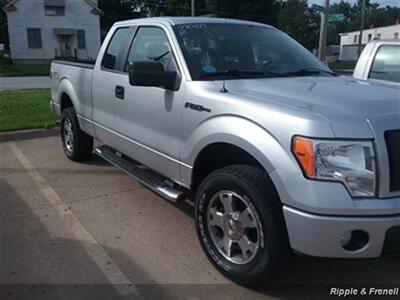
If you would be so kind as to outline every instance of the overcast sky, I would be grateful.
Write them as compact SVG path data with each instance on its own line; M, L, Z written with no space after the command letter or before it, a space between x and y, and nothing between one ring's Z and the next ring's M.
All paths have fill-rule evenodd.
M372 0L371 2L380 4L385 6L387 5L396 6L400 6L400 0ZM309 3L314 4L321 4L325 1L323 0L308 0ZM346 2L353 4L357 2L357 0L343 0ZM340 0L330 0L330 3L336 3L340 2Z

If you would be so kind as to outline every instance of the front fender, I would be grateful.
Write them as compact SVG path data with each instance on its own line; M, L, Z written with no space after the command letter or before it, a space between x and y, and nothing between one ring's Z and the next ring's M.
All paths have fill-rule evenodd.
M182 181L189 186L190 186L192 168L198 155L202 149L211 144L216 143L227 143L238 147L252 155L268 173L272 173L275 169L290 170L297 170L301 174L296 162L289 149L287 149L274 137L269 132L259 125L247 119L236 116L226 115L228 116L220 116L208 119L203 122L197 127L183 144L181 153L182 161L190 168L183 168L182 177Z

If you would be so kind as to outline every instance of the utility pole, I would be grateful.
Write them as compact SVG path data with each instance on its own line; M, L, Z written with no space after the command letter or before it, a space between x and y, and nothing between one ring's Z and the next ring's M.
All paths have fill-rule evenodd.
M326 38L327 36L327 28L329 9L329 0L324 0L323 6L323 10L321 13L321 21L320 30L319 43L318 58L322 61L324 61L325 57Z
M362 43L363 31L364 25L365 7L365 0L362 0L361 14L360 31L358 43L358 58L361 54L362 48Z
M194 17L195 15L195 0L191 0L191 16Z

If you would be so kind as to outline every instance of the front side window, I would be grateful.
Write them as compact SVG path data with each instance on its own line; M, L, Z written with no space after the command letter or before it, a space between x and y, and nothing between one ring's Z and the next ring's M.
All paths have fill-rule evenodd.
M400 46L394 45L384 45L379 48L373 62L369 76L369 78L389 81L396 82L400 83Z
M121 49L125 44L129 34L129 28L127 27L123 27L125 28L120 28L116 30L108 46L105 54L104 55L102 62L102 67L106 69L113 70L117 69L116 68L116 64L118 55Z
M287 35L274 28L258 25L229 24L229 26L222 23L193 23L173 26L193 80L236 79L254 77L320 75L327 76L332 72L312 54Z
M170 45L168 41L167 37L162 29L154 27L142 27L138 29L135 37L128 55L127 63L126 64L125 69L127 72L129 67L133 62L148 61L159 61L163 63L165 71L173 71L177 70L176 64L174 59Z
M35 49L37 49L42 48L41 29L37 28L29 28L27 29L28 43L28 48Z

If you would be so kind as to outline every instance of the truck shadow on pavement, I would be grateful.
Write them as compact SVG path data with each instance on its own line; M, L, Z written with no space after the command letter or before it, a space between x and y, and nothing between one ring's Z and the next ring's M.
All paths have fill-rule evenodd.
M43 207L33 211L25 201L41 202L38 198L25 199L4 179L0 177L0 299L10 300L15 299L38 299L42 300L67 299L85 300L90 299L147 299L143 293L132 284L111 284L101 269L88 253L84 246L87 241L78 241L59 217L52 207ZM137 279L144 282L151 282L151 280L141 268L121 251L118 249L100 245L113 260L124 262L118 266L130 281ZM162 286L158 286L155 295L160 299L168 298L163 292ZM37 202L38 208L42 205Z

